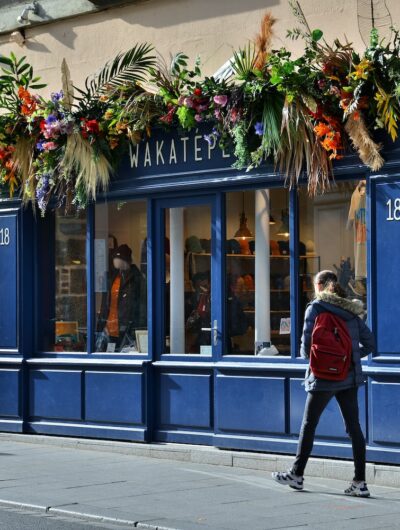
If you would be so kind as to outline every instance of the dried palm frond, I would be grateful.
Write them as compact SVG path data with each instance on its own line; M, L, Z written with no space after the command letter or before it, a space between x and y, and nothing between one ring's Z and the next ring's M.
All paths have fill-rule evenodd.
M64 174L74 173L77 175L76 186L83 184L83 186L89 199L95 197L97 188L105 190L108 186L111 170L111 165L104 155L100 153L95 153L92 145L78 133L76 132L68 137L64 156L61 164Z
M15 145L15 150L13 154L13 169L15 173L21 181L22 197L25 204L35 197L35 190L34 181L32 177L32 172L33 150L34 142L31 140L23 137L19 137Z
M62 82L62 88L64 96L63 101L64 106L70 110L71 110L73 104L74 98L74 89L70 74L70 70L64 57L61 64Z
M380 153L382 146L374 142L371 137L362 116L360 114L356 120L353 114L348 117L345 125L345 129L354 147L357 151L361 160L374 171L378 170L384 165L384 160Z
M256 35L255 40L256 51L255 68L261 70L264 66L268 55L270 50L273 33L272 28L276 20L272 15L273 14L267 12L264 16L261 23L260 32Z
M312 122L305 106L298 98L291 103L286 102L283 110L282 127L282 136L281 149L278 154L276 161L279 166L280 171L285 174L291 185L296 184L305 169L308 182L308 190L310 195L314 195L318 192L322 192L329 187L330 178L332 174L332 165L327 153L315 137Z
M256 58L257 56L254 44L249 42L245 48L239 50L234 52L233 58L231 61L231 66L238 80L245 81L250 79L254 77L254 73Z

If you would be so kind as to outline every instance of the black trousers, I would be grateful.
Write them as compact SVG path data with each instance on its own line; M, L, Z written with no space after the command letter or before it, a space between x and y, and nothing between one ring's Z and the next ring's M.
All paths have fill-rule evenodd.
M365 439L359 423L359 413L357 395L357 386L343 391L320 391L308 392L300 434L296 458L292 467L292 472L297 475L303 476L308 459L311 453L314 441L315 431L322 413L331 399L335 397L339 405L346 427L346 431L350 437L352 442L353 455L355 468L354 481L365 481L365 473L366 451Z

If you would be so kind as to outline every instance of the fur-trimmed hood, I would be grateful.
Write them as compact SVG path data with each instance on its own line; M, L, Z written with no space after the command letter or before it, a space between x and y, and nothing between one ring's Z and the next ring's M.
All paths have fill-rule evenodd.
M337 294L324 291L317 293L315 299L319 301L331 304L349 312L355 315L361 315L364 310L362 302L358 300L351 300L338 296Z

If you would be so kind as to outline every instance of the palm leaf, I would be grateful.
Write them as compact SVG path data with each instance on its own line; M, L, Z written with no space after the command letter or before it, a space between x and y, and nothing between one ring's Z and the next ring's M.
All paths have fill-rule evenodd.
M249 42L247 46L244 48L234 52L233 59L231 62L231 66L239 80L245 81L254 76L254 71L257 58L257 55L254 44Z
M107 62L105 66L93 77L88 77L85 82L85 96L81 100L89 101L97 98L109 88L116 88L122 85L134 84L139 81L145 81L150 68L154 67L156 63L156 57L150 54L154 48L151 45L145 43L135 46L127 52L118 54L112 61Z

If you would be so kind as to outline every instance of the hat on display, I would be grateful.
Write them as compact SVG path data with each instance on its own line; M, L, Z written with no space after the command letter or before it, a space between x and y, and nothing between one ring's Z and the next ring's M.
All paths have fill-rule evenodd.
M186 250L189 252L200 253L204 252L199 239L197 236L191 235L193 236L188 237L185 242Z
M118 247L117 247L113 253L113 258L119 258L129 263L131 263L132 259L132 252L131 248L127 245L123 244Z

